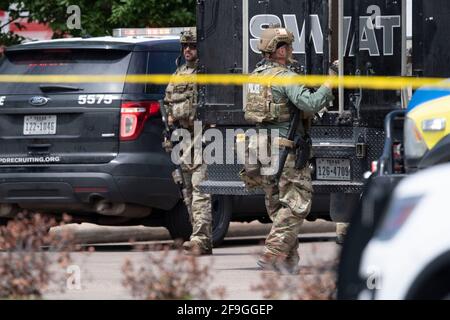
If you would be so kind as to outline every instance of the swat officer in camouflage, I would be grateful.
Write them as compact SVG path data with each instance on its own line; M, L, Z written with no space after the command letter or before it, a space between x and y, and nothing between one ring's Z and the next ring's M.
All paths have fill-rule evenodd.
M297 135L304 138L309 131L308 117L328 106L333 99L331 85L327 82L314 93L301 84L281 86L275 85L266 87L261 85L250 85L247 94L247 103L244 110L246 120L257 125L257 128L278 129L280 134L279 145L291 148L279 180L273 176L268 176L254 171L255 167L244 165L245 169L241 173L241 177L248 187L260 187L264 189L266 208L273 223L270 233L266 240L263 254L258 261L258 265L263 269L275 270L282 272L294 273L298 272L298 237L302 223L309 213L311 208L312 194L311 170L308 163L300 168L296 167L295 143L286 139L294 108L298 108L303 119L297 129ZM292 61L292 44L294 40L293 34L284 28L271 27L264 30L259 41L258 47L264 57L252 74L257 75L275 77L287 77L297 75L287 67ZM335 71L330 70L330 74L336 75Z
M199 255L212 254L212 228L211 195L200 193L199 184L206 179L206 164L194 164L196 161L192 161L181 163L185 184L189 198L185 199L185 203L190 204L191 224L192 222L193 232L189 241L183 243L184 252L187 254ZM197 96L197 85L193 83L170 83L167 87L164 102L168 116L169 125L175 124L191 132L192 144L194 143L193 131L196 112ZM198 60L196 41L196 32L194 27L188 31L182 32L180 39L182 47L182 54L186 63L176 69L175 75L191 75L196 73Z

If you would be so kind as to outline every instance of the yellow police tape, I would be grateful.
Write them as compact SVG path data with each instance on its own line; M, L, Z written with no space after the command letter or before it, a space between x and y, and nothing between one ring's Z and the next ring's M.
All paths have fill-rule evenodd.
M336 88L340 86L350 89L397 90L408 88L416 89L422 87L428 87L446 89L450 89L450 82L448 79L436 78L394 77L378 76L342 76L344 77L311 75L305 76L300 75L283 77L263 76L258 76L242 74L233 75L223 74L199 74L197 75L130 75L126 76L120 75L0 75L0 83L10 82L19 83L119 83L127 82L128 83L149 83L153 84L182 83L190 82L202 85L242 85L252 83L252 84L273 85L304 85L310 87L316 87L328 82L331 86Z

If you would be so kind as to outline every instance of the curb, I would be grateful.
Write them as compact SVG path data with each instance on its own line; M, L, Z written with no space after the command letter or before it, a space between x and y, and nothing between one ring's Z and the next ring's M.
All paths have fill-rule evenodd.
M100 226L92 224L85 223L81 224L70 224L66 226L53 228L49 231L57 234L61 232L68 231L74 233L76 244L93 244L104 243L127 242L131 240L138 241L164 241L171 240L169 232L163 227L150 227L138 226L128 227L121 227ZM262 224L258 222L245 223L231 222L228 232L227 238L266 236L270 232L271 224ZM318 220L314 222L305 222L301 229L301 234L314 233L322 233L335 232L336 228L335 223L322 220Z

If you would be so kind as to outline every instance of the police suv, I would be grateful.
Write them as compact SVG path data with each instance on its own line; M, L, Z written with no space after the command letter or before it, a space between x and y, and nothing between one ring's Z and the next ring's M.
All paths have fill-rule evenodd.
M165 86L141 83L126 83L123 78L119 81L109 77L139 74L172 74L175 69L175 61L180 54L179 36L181 29L116 29L113 37L77 38L32 42L7 48L4 56L0 61L0 74L19 76L9 82L0 82L0 218L3 222L14 217L22 208L54 212L68 212L74 215L75 221L87 221L105 225L128 224L165 225L174 237L188 237L191 231L188 215L180 201L179 192L171 177L172 162L161 146L163 126L159 113L159 100L163 98ZM46 75L41 81L29 83L20 81L28 75ZM77 78L69 83L59 81L59 75L73 75ZM100 76L93 82L84 79L86 75Z

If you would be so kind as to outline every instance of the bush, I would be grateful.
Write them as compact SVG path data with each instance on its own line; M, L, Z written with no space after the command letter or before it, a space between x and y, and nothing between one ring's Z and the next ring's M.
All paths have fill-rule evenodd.
M0 227L0 272L0 299L38 299L42 298L43 291L47 289L51 283L61 284L60 288L64 288L65 282L65 276L59 277L52 268L56 265L62 268L66 268L70 263L71 259L68 250L72 249L73 236L68 233L57 235L53 235L48 232L50 228L57 225L55 220L42 215L25 212L19 215L17 219L11 221L5 226ZM57 256L53 257L49 252L58 251ZM65 220L69 220L66 215Z
M181 250L171 251L168 246L156 249L163 249L159 252L146 253L143 266L135 267L129 259L126 260L122 268L124 276L123 285L130 291L132 296L139 299L156 300L179 300L223 298L225 294L225 290L221 288L210 289L210 285L212 278L210 271L210 264L201 266L197 257L184 255Z

